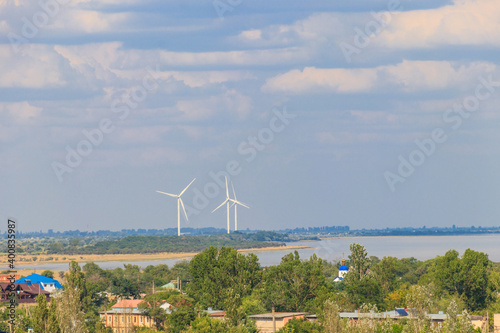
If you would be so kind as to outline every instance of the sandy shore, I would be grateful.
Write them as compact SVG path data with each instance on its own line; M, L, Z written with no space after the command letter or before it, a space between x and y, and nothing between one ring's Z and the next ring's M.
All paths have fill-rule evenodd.
M20 268L27 265L33 266L36 265L49 264L68 263L72 261L83 262L97 262L120 261L142 261L157 260L180 259L189 259L195 256L199 252L192 252L188 253L165 253L143 254L119 254L89 255L85 254L79 255L33 255L17 254L15 266ZM263 252L278 251L283 251L304 249L311 248L307 246L282 246L280 247L270 247L245 249L237 250L241 253ZM7 255L0 255L0 266L7 266ZM33 261L33 257L37 257L37 261Z

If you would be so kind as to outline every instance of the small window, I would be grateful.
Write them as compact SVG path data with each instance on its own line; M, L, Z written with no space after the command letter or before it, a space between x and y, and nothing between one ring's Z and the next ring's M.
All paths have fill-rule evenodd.
M137 317L134 316L134 323L138 322L137 321Z

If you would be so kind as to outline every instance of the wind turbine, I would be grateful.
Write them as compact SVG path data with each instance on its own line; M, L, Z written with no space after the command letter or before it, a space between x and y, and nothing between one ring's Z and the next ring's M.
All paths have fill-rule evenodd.
M186 219L186 221L188 221L188 217L182 200L181 197L184 193L195 180L196 178L195 177L189 184L181 193L177 195L164 192L160 191L155 191L172 197L176 197L177 198L178 214L178 236L180 236L181 235L180 230L180 207L182 206Z
M233 202L235 217L235 231L239 230L238 229L237 220L237 206L240 205L247 208L248 209L250 209L251 208L237 200L233 184L231 180L231 182L233 193L234 199L228 199Z
M225 178L226 186L226 198L222 203L222 204L212 211L212 213L219 209L221 207L225 204L227 204L227 232L229 235L230 231L230 218L229 214L230 208L230 201L233 199L230 199L228 190L227 177Z

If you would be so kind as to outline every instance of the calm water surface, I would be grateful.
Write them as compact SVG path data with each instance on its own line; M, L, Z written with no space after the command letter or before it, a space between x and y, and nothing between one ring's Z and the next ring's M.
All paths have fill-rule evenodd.
M425 260L444 254L451 249L457 250L461 255L468 248L488 254L490 259L495 262L500 262L500 234L495 235L461 236L431 236L397 237L375 237L326 239L319 241L306 241L290 243L287 245L301 245L312 247L298 251L301 258L308 258L314 253L319 257L331 261L337 261L341 259L344 251L346 258L349 253L349 244L354 243L362 244L367 250L369 256L376 256L380 258L387 256L392 256L400 258L414 257L420 260ZM168 264L171 268L179 259L171 260L128 261L112 262L97 262L102 269L110 269L121 267L125 264L134 264L144 268L149 265ZM266 266L279 264L283 256L293 251L287 250L283 251L260 252L256 253L262 266ZM69 264L49 264L25 266L18 266L18 268L33 268L37 270L66 270ZM0 267L1 271L8 267Z

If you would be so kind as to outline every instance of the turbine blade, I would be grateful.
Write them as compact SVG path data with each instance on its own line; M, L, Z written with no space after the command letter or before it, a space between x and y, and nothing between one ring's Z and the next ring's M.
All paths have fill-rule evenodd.
M249 209L251 208L245 204L240 202L236 200L235 199L234 203L240 205Z
M182 196L182 195L189 187L196 179L196 178L192 180L190 184L189 182L189 184L179 195L179 197Z
M226 198L229 198L228 186L227 177L225 177L226 187Z
M234 199L237 200L234 188L233 182L231 181L232 188L233 192Z
M155 191L159 193L160 193L173 197L178 197L178 195L168 193L160 191Z
M212 211L212 213L219 209L220 208L225 204L227 204L225 203L229 200L227 198L223 203L222 201L222 205L221 203L217 208Z
M188 221L188 217L182 200L180 197L178 198L180 202L184 212L186 219L186 221Z

